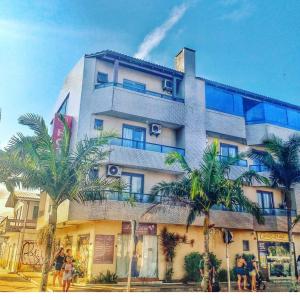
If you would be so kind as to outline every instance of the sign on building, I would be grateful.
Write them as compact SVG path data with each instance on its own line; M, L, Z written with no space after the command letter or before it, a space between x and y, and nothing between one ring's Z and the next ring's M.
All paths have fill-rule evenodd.
M114 254L114 235L95 235L94 257L93 261L95 265L96 264L113 264Z

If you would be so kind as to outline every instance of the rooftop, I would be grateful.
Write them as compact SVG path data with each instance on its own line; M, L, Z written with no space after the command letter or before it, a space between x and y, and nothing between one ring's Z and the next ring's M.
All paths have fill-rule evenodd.
M111 61L117 59L132 65L137 65L141 67L166 74L170 76L175 76L179 78L182 78L184 74L181 72L174 69L140 59L135 58L115 51L109 50L105 50L90 54L86 54L85 57L95 57ZM249 91L221 83L201 77L195 77L206 82L207 84L224 89L228 91L238 93L244 96L260 101L264 101L294 109L300 110L300 106L293 104L289 103L285 101L259 94ZM187 48L191 51L195 51L195 50Z

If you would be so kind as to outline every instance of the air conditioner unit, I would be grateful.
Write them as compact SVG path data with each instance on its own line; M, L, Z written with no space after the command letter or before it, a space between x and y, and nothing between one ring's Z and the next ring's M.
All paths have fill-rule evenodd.
M172 92L173 88L173 81L165 79L163 79L162 82L162 89L169 92Z
M150 135L154 135L157 136L161 134L162 126L159 124L151 124L150 127Z
M122 172L122 168L118 166L114 165L108 165L107 170L107 176L117 177L121 177Z

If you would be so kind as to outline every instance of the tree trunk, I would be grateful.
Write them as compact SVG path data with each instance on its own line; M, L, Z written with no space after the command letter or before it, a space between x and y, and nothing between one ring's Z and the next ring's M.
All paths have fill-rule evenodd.
M127 292L130 292L131 288L131 284L132 270L132 264L135 247L135 236L136 226L136 222L135 220L131 220L131 233L130 250L130 255L128 271L127 289Z
M204 225L204 266L203 285L203 291L207 292L208 291L209 283L209 220L209 212L207 212L206 214L205 212Z
M42 292L46 292L47 290L48 278L49 271L51 270L52 264L52 252L55 236L56 229L57 215L57 208L56 206L52 206L52 212L49 218L49 229L47 233L45 255L42 268L42 274L39 291Z
M291 275L290 290L295 292L296 288L295 271L295 256L293 239L292 234L292 194L292 190L290 189L286 191L285 196L286 203L287 207L287 219L288 237L289 245L290 261Z

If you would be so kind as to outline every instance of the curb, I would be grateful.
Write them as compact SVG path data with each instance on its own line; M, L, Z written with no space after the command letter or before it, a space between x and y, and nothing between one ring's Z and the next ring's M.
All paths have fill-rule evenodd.
M38 282L30 277L29 277L22 273L17 273L17 275L18 275L27 281L31 282L32 283L36 286L38 287L39 286L39 282ZM47 292L53 292L53 290L49 288L47 288Z

